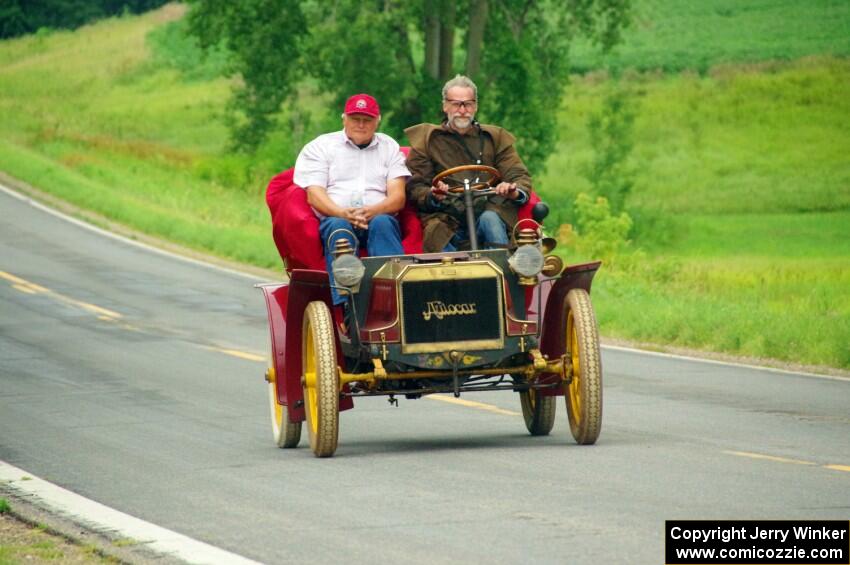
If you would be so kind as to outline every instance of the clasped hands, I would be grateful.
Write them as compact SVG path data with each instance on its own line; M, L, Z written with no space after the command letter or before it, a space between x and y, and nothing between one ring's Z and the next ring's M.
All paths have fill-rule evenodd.
M368 229L368 222L378 213L370 206L365 206L356 208L352 207L344 208L343 211L342 217L350 223L354 228L361 229Z

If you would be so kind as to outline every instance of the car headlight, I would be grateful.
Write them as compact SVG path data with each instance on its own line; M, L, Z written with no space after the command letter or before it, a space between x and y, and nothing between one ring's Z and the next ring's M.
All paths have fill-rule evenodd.
M343 254L334 259L332 265L332 269L335 282L341 286L351 288L357 287L361 281L365 273L365 267L363 263L359 258L352 254Z
M538 275L542 269L544 264L544 259L543 255L536 245L521 245L508 260L510 266L513 271L524 277L534 277Z

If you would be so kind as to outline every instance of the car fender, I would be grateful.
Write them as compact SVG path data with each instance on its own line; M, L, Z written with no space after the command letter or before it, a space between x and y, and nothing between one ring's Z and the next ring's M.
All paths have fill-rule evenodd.
M292 271L289 283L261 286L265 299L269 323L272 360L277 377L276 384L278 402L287 406L291 422L304 421L303 392L301 381L302 371L302 323L304 312L311 301L322 300L333 311L327 273L322 271L296 269ZM340 411L353 408L353 400L349 397L345 397L340 400ZM335 332L334 336L338 361L343 359L338 336Z
M592 280L601 265L601 260L588 263L573 265L566 267L559 278L543 296L541 334L540 349L544 356L553 360L562 356L566 351L566 298L569 291L575 288L580 288L590 293ZM559 387L555 389L542 389L541 394L546 395L563 395L563 389ZM557 377L553 374L551 378Z

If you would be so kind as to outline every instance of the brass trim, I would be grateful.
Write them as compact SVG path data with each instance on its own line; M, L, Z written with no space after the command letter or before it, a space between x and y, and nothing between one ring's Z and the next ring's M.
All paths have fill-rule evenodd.
M400 260L396 259L385 262L373 275L371 279L398 279L399 274L402 272L403 268L413 263L408 260Z
M507 319L514 322L527 326L538 325L538 322L532 320L516 318L509 313L507 313ZM508 336L529 335L536 335L536 332L522 332L518 333L509 333Z
M381 345L382 359L387 361L388 356L387 341L385 332L381 332L380 335Z
M546 369L548 365L547 360L543 356L539 349L532 349L530 352L532 356L533 360L533 365L535 370L542 371Z
M458 369L457 374L461 376L480 375L498 375L515 374L522 375L531 383L542 374L555 373L561 377L562 382L567 382L571 377L571 365L564 357L554 360L549 360L535 354L532 349L533 363L511 367L500 367L469 369ZM405 380L427 378L443 378L450 379L453 374L451 370L419 370L407 372L386 372L381 375L379 370L366 373L348 373L338 368L340 384L349 384L353 382L359 382L372 385L382 380Z
M383 332L399 324L399 309L397 306L396 311L396 317L393 323L386 326L375 328L363 328L363 330L367 332L370 341L377 341L373 338L372 334L376 332ZM389 343L394 343L393 341Z
M476 260L472 261L457 262L450 264L436 263L414 264L407 264L398 272L397 280L414 282L436 280L461 280L487 277L495 274L500 277L504 276L503 271L490 261L484 260Z
M404 344L404 336L402 336L402 353L425 353L442 352L451 349L479 350L502 349L504 346L502 338L483 340L461 341L433 342L408 345Z
M541 270L541 274L546 277L557 277L564 269L564 261L559 257L555 255L546 255L544 258L544 265Z

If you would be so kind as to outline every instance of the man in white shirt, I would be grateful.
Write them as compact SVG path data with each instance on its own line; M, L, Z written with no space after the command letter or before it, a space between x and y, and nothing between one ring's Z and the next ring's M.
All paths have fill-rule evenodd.
M366 94L357 94L347 100L342 118L344 130L322 135L307 144L300 153L295 163L294 182L306 190L308 201L320 220L320 235L332 286L333 281L331 252L340 238L348 239L353 247L365 247L370 256L398 255L403 254L401 230L395 214L405 206L405 182L410 175L397 142L387 135L375 132L381 119L379 105L373 97ZM333 302L337 304L344 301L332 287ZM349 232L353 232L358 241L354 241Z

